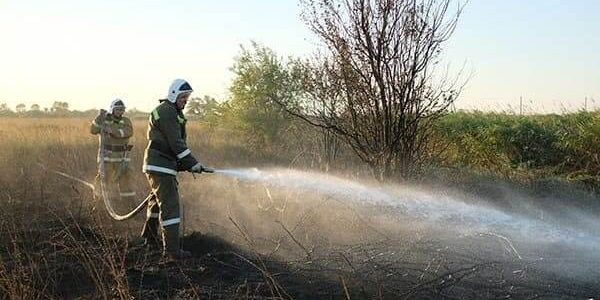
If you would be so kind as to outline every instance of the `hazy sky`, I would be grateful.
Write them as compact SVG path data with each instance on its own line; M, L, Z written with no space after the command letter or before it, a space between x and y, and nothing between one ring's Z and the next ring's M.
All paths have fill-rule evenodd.
M0 0L0 102L6 102L13 108L18 103L49 105L55 100L68 101L73 109L105 108L115 96L123 98L128 106L148 111L165 92L173 78L181 77L190 81L198 96L207 94L220 98L226 97L231 77L229 69L240 45L255 40L274 49L281 55L305 55L313 50L313 37L299 18L299 7L295 0L245 1L83 1L12 1ZM562 106L571 110L583 107L584 97L589 96L588 107L600 107L600 0L470 0L445 56L454 68L464 65L472 77L456 107L499 110L518 106L520 96L524 96L526 109L541 111L559 111Z

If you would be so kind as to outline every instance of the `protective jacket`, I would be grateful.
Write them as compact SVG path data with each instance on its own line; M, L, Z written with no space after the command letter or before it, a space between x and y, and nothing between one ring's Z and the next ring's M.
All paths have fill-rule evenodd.
M92 121L90 130L92 134L99 134L103 126L111 129L113 133L105 135L104 150L99 149L98 158L98 162L102 159L106 162L116 162L129 161L129 158L125 156L126 151L130 150L130 146L128 146L129 139L133 134L133 128L130 119L124 116L119 118L111 114L107 114L105 117L99 116ZM104 151L104 156L101 155Z
M193 156L186 143L186 120L182 112L178 110L175 104L169 101L162 101L152 112L149 118L148 135L149 142L145 151L143 169L143 173L177 175L177 171L184 171L189 170L198 163L197 159Z

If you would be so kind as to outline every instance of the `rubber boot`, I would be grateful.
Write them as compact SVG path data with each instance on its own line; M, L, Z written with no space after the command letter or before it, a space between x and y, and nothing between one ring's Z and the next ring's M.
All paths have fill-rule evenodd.
M164 255L171 259L182 259L191 257L191 252L180 249L179 224L174 224L164 227L163 230Z

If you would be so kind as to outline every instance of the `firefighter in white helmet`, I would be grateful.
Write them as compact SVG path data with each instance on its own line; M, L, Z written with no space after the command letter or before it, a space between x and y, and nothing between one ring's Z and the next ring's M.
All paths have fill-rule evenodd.
M98 115L91 123L91 133L95 135L104 132L104 149L99 149L98 154L98 162L104 161L105 171L105 182L110 191L110 196L121 199L126 205L133 204L136 195L131 182L131 174L129 166L130 158L128 154L132 147L129 143L129 139L133 136L133 128L130 119L124 116L125 108L124 102L120 99L115 99L111 104L108 112L101 109Z
M173 258L183 258L191 256L190 252L180 249L180 219L179 194L176 176L179 171L187 171L200 173L204 170L209 171L200 164L186 144L186 119L183 114L183 110L193 90L189 83L181 79L177 79L170 85L166 99L159 100L160 104L152 111L149 118L148 133L149 142L145 152L143 170L152 189L153 197L149 202L147 210L147 218L141 235L146 239L147 244L156 245L159 241L157 233L161 232L163 253L167 256Z

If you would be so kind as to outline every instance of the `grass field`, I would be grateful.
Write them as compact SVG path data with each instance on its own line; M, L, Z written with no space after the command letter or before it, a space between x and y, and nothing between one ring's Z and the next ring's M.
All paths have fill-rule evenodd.
M447 115L438 122L437 126L440 138L451 143L444 162L447 166L467 168L506 177L529 179L555 177L585 184L594 189L599 189L600 183L600 112L583 112L560 115L543 115L521 116L509 114L471 113L460 112Z
M101 202L96 202L86 187L41 169L38 163L92 182L96 172L97 138L89 133L89 120L72 118L58 119L36 119L0 118L0 196L3 202L0 212L0 291L5 299L113 298L128 299L188 298L219 299L342 299L533 298L589 298L600 293L597 283L600 279L597 256L577 243L586 240L594 247L598 197L585 190L569 185L554 189L541 186L546 192L543 196L534 190L518 190L508 182L501 183L496 176L462 181L467 190L447 187L457 181L413 184L376 183L350 167L330 171L341 179L331 179L318 172L290 173L286 168L291 165L298 169L324 169L312 160L299 160L296 150L272 158L247 149L236 132L210 128L197 122L189 122L189 146L205 164L221 168L257 167L266 170L277 167L271 174L303 182L301 186L335 187L364 190L376 197L383 193L397 196L406 205L396 206L367 204L368 197L355 193L360 201L347 201L336 191L326 193L247 182L215 175L202 175L195 179L188 173L179 176L184 209L184 248L193 252L194 258L180 262L165 262L159 255L130 243L142 227L143 214L125 222L117 223L109 218ZM146 125L145 120L135 120L132 161L138 195L145 195L149 188L141 171ZM470 127L462 130L448 130L449 135L478 137L489 130L469 120L478 116L459 116L462 120L446 119L449 128ZM453 155L446 160L459 170L490 167L475 160L466 160L466 144L454 144ZM524 164L507 155L516 148L506 147L493 154L510 173L524 170ZM572 174L574 169L545 169L546 165L536 167L553 176ZM481 226L477 214L500 220L509 214L510 220ZM589 176L594 177L594 164L592 160L586 167ZM578 147L585 150L596 145L585 142ZM117 204L118 209L129 209L132 204ZM540 229L544 229L544 237L533 237ZM477 147L483 147L487 141L481 140ZM433 221L432 212L441 212Z

